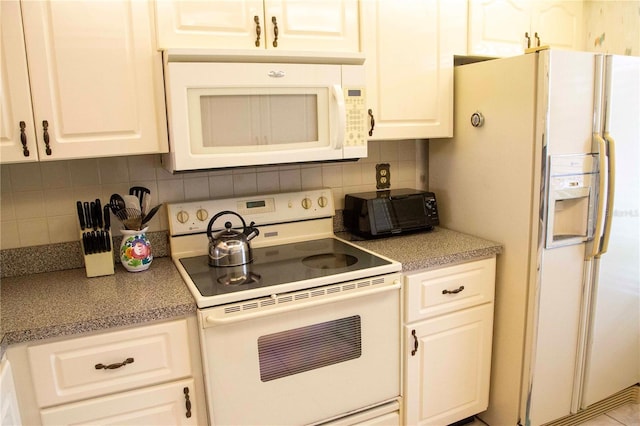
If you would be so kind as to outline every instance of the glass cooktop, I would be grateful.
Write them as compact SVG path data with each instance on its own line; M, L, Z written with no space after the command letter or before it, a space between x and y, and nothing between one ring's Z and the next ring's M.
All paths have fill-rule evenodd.
M203 297L207 297L323 277L390 264L391 262L333 238L320 239L260 248L252 248L253 262L247 265L231 267L209 267L207 255L178 259Z

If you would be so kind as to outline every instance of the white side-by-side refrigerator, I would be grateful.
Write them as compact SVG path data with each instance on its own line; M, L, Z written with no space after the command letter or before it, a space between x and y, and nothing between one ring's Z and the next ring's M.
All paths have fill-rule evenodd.
M437 194L441 226L503 243L505 251L497 257L496 297L489 409L479 417L491 425L539 425L578 413L615 394L625 396L640 379L640 57L615 56L581 52L542 50L535 53L459 66L454 70L454 138L429 141L429 189Z

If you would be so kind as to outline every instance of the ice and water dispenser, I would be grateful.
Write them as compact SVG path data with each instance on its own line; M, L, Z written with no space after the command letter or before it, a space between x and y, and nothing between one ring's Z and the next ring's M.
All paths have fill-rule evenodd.
M598 169L597 155L591 154L581 154L579 155L565 155L551 156L549 160L548 202L546 248L551 248L582 243L593 238L598 192Z

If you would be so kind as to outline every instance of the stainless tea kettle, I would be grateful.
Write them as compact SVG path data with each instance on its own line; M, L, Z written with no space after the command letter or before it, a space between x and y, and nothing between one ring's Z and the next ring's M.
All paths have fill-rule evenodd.
M237 266L248 264L253 260L249 241L259 234L259 230L254 227L254 221L247 227L246 223L242 216L235 212L226 210L219 212L210 220L207 231L209 239L209 265L214 267ZM215 235L212 234L212 227L215 221L220 217L228 214L236 215L241 220L243 228L242 232L233 230L231 222L228 221L224 224L226 229L221 231Z

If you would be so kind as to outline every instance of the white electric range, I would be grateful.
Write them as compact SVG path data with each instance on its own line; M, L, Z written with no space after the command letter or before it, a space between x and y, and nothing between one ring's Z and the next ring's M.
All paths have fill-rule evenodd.
M325 189L167 204L172 258L197 303L209 415L211 424L257 425L316 424L330 422L344 423L346 418L399 418L400 378L400 309L401 265L336 237L333 232L334 203L331 190ZM254 222L260 234L250 241L254 261L246 265L230 267L209 266L207 227L216 213L227 210L239 213L247 224ZM242 230L240 219L230 214L219 218L211 225L214 234L223 230L225 221Z

